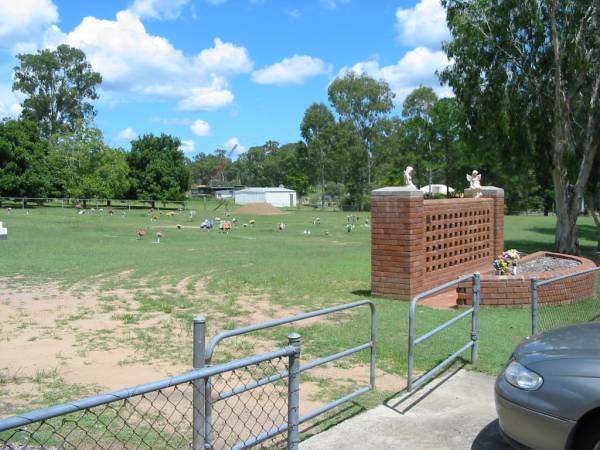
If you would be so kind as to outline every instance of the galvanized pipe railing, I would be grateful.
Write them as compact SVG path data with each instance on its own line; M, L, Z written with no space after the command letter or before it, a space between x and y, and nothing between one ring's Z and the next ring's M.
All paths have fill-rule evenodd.
M369 391L375 389L376 355L376 323L377 319L375 305L368 299L335 306L271 321L224 331L213 337L205 348L195 348L194 354L203 357L204 365L209 366L218 344L225 339L296 322L360 307L367 305L370 309L370 341L352 348L310 362L299 366L299 373L304 372L311 369L349 356L358 352L370 349L370 376L369 386L361 388L350 394L306 414L299 419L301 423L328 411ZM212 404L230 397L235 394L236 389L213 396L211 390L210 377L205 382L204 409L199 405L198 411L204 411L206 439L203 447L211 450L213 441L212 424ZM246 388L251 389L287 377L289 373L285 371L248 384ZM268 433L262 433L260 442L251 438L253 446L269 438ZM194 339L194 343L200 347L203 341L202 339ZM281 429L277 427L273 431ZM201 330L205 332L205 328Z
M480 273L475 273L472 275L464 276L441 285L415 296L411 301L409 311L408 362L407 390L410 392L419 387L438 374L460 357L462 353L470 348L471 350L471 363L476 364L478 359L479 321L480 297ZM469 280L472 281L472 293L473 306L444 323L422 335L418 337L415 336L415 328L416 308L418 303L429 297ZM468 316L470 315L472 320L470 341L443 361L420 377L415 380L414 373L414 356L416 346Z

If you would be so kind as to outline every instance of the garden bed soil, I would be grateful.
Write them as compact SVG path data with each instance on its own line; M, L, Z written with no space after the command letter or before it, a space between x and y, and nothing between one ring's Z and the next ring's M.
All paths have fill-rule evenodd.
M576 267L581 265L581 261L559 257L545 255L539 256L522 263L517 263L517 274L522 274L544 272L554 271Z

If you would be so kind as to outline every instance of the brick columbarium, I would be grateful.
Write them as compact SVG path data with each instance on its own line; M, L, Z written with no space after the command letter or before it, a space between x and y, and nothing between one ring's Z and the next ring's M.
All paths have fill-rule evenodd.
M408 300L420 293L465 274L486 270L490 267L496 255L502 253L504 241L504 191L500 187L482 186L475 189L466 189L464 198L440 200L424 200L423 194L413 186L397 187L386 187L372 191L372 273L371 282L373 295Z
M6 240L7 238L7 229L3 227L3 225L1 221L0 223L0 240Z

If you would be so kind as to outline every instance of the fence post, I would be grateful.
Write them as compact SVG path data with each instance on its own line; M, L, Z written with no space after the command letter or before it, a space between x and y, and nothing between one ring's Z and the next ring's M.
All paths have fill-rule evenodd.
M407 377L407 388L408 392L411 392L413 387L413 378L414 356L414 351L415 329L414 325L416 306L416 302L414 298L411 302L409 309L409 324L408 347Z
M471 350L471 365L477 365L478 361L479 345L480 323L480 273L474 272L472 279L472 292L473 290L472 299L473 307L472 322L471 339L473 343Z
M375 307L371 305L371 346L370 377L370 381L371 389L375 391L376 373L376 352L377 330L377 315Z
M205 379L196 379L193 383L193 450L204 450L205 446L206 427L205 416ZM202 316L198 316L194 318L193 329L193 365L194 369L200 369L204 367L205 363L206 318Z
M538 291L537 278L532 276L531 281L531 304L532 326L532 336L538 333L539 314L538 295Z
M300 386L300 375L299 371L300 367L301 338L298 333L293 333L288 336L289 345L293 346L295 350L289 357L288 399L288 416L287 447L288 450L297 450L299 445L299 418Z

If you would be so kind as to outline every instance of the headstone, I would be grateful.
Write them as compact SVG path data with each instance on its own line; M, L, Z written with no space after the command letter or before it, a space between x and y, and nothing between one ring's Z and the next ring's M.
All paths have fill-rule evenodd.
M7 229L3 227L3 225L1 221L0 223L0 240L6 240L7 238Z

